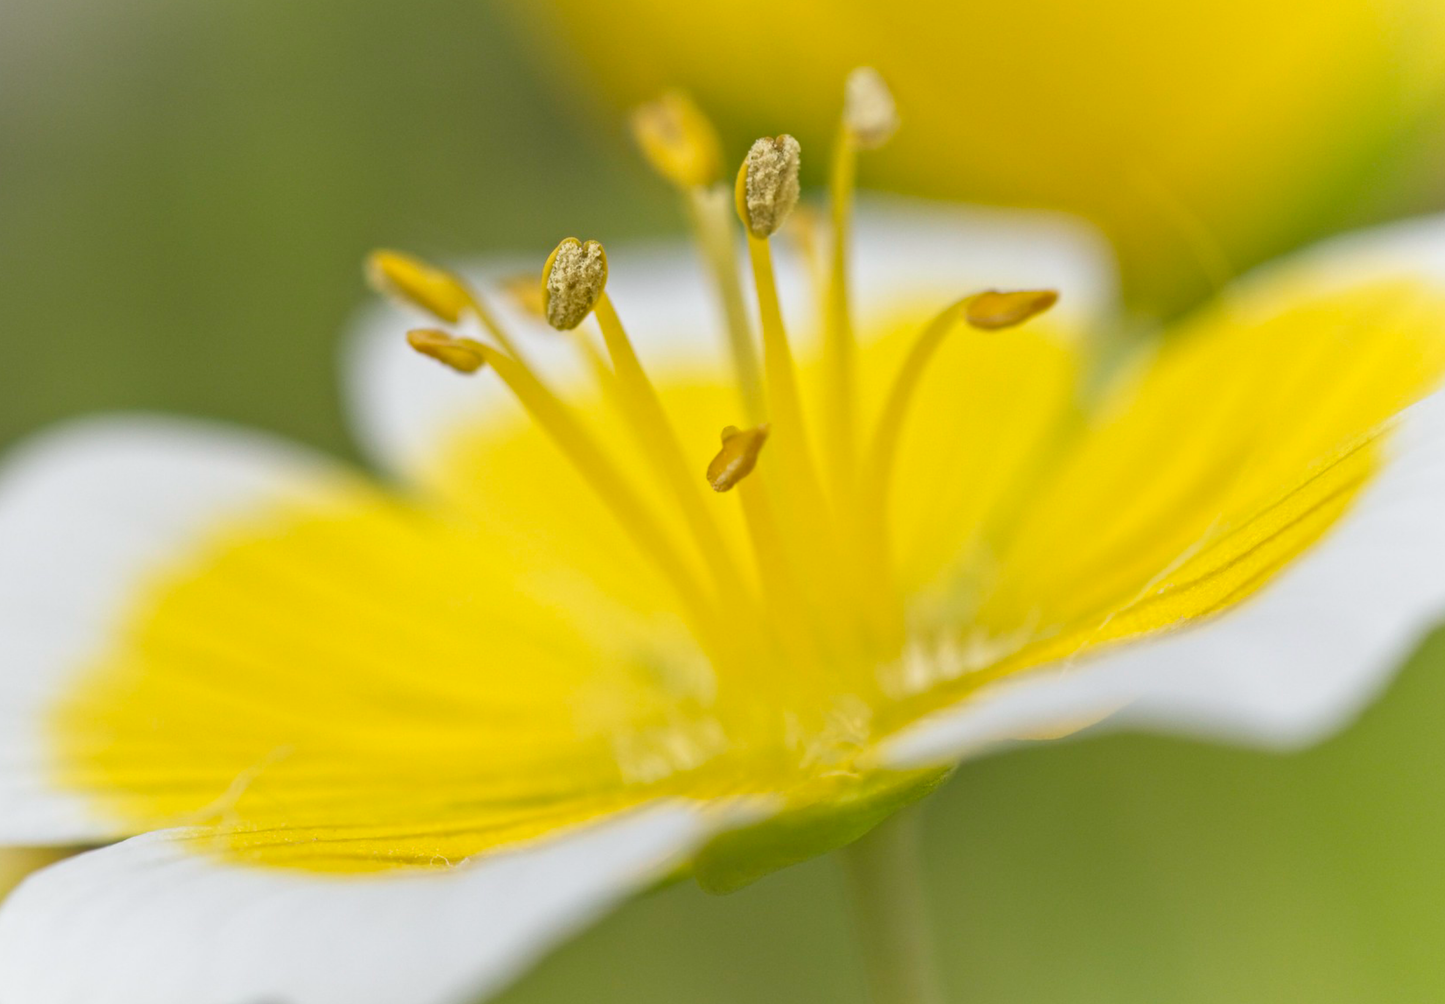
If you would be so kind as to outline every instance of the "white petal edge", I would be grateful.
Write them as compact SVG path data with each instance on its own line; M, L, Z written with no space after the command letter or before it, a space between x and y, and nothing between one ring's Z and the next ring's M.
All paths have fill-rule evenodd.
M861 198L856 217L853 266L856 312L860 328L900 307L945 303L963 294L985 288L1057 288L1063 293L1057 315L1069 327L1083 330L1115 309L1117 281L1111 251L1095 230L1077 219L1053 213L993 209L879 196ZM469 380L411 352L402 336L407 328L428 323L425 316L383 303L362 309L343 348L343 377L353 429L364 452L383 470L405 481L422 480L436 444L449 429L486 419L508 399L496 381L483 372ZM648 366L691 365L725 366L725 340L712 286L688 242L680 240L609 247L609 294ZM529 256L499 256L461 270L482 289L540 367L563 385L581 371L568 339L513 309L492 291L498 278L539 272L548 248ZM781 239L777 256L780 295L794 338L815 328L814 294L805 270Z
M1249 601L1209 622L997 686L964 705L930 716L890 741L879 753L880 762L895 767L947 762L996 748L1001 743L1101 717L1089 731L1142 728L1287 750L1305 746L1346 725L1387 686L1401 662L1445 615L1445 391L1439 391L1403 412L1390 439L1387 466L1328 535ZM1379 278L1414 276L1445 288L1445 215L1410 221L1330 240L1243 278L1242 291L1289 281L1322 290Z
M51 705L111 643L139 586L160 570L185 559L196 539L232 515L250 513L268 504L300 500L348 475L335 463L278 440L217 425L148 416L116 416L73 421L26 440L0 460L0 634L5 654L0 666L0 844L48 844L92 842L124 835L74 794L57 789L51 781L43 727Z
M444 872L350 876L328 876L242 866L180 848L170 832L154 833L68 860L30 877L0 909L0 1000L42 1004L469 1004L507 984L554 944L578 930L623 897L667 875L710 833L715 820L702 808L670 803L636 811L546 843L462 864Z

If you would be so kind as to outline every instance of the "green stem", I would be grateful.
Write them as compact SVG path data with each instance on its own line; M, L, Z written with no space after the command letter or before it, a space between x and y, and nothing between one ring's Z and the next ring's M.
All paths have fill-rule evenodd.
M942 1004L943 999L933 959L932 940L924 898L919 838L921 822L917 811L905 811L884 822L863 838L843 850L840 854L847 874L864 960L875 1004Z

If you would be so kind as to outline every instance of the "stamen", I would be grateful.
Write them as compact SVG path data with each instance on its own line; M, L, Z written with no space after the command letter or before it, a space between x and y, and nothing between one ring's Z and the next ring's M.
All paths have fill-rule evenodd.
M896 375L879 417L860 484L865 539L874 543L874 576L887 576L886 512L888 487L907 413L929 363L948 334L961 319L980 330L996 330L1017 325L1046 310L1058 300L1057 292L1050 290L1004 292L990 291L965 297L948 306L924 327Z
M739 393L745 414L750 422L761 422L765 415L761 371L738 266L732 194L720 185L707 188L694 188L688 191L688 206L699 247L717 286L723 309L729 346Z
M549 324L559 330L570 330L578 326L591 312L603 293L607 279L607 264L605 252L597 241L589 241L584 244L576 238L567 238L558 244L544 266L542 281L544 315Z
M472 339L456 336L444 331L433 329L414 329L407 332L407 342L416 352L430 357L459 372L467 374L475 373L486 364L481 344Z
M855 458L856 346L848 285L849 247L858 150L881 147L898 128L898 117L892 95L881 75L870 67L859 67L850 73L845 84L844 107L830 167L829 190L833 240L824 311L823 363L826 383L825 406L829 431L828 468L835 493L846 499L854 476Z
M519 273L504 277L500 282L501 289L514 305L530 317L539 320L546 321L546 313L543 291L536 278L535 273Z
M748 590L711 510L707 506L690 473L680 441L656 391L645 371L608 296L603 292L596 301L595 314L615 371L619 403L636 439L656 471L667 483L714 578L724 602L734 604L745 602Z
M486 328L500 345L515 356L521 357L514 343L481 298L456 274L429 264L419 258L396 251L378 250L368 256L365 268L367 279L373 289L405 304L425 311L450 324L459 323L464 314L470 313Z
M502 290L514 306L536 320L546 322L543 290L535 275L518 273L502 278L499 283ZM573 329L574 343L581 351L601 392L615 398L616 384L612 372L590 334L578 329Z
M881 75L873 67L857 67L850 73L845 83L845 97L843 117L844 128L859 149L874 149L887 142L900 125L896 105L889 88Z
M737 211L748 231L750 256L759 300L764 350L764 369L767 381L767 392L775 421L786 424L789 430L803 429L803 418L792 353L787 338L777 292L768 237L782 226L797 201L799 192L800 148L796 140L786 134L775 138L761 138L753 144L738 174L735 192Z
M768 235L782 225L795 200L800 157L797 142L786 136L756 142L740 171L734 195L739 213L748 230L748 244L761 321L765 386L773 434L777 442L777 490L771 499L790 551L798 557L796 579L810 592L813 609L826 613L860 603L867 587L838 553L835 522L813 460L794 361L781 310ZM865 631L867 625L849 623L842 632Z
M764 239L772 235L783 223L799 199L800 144L791 136L784 134L774 138L760 138L752 145L737 178L735 196L739 215L753 237Z
M665 179L683 190L710 186L722 179L721 143L712 124L686 93L670 90L659 98L635 108L630 121L633 136L650 165Z
M366 260L365 272L369 283L376 291L429 313L447 323L456 324L472 303L472 297L464 282L453 273L433 266L415 257L394 251L378 250L371 253Z
M635 109L629 121L634 138L653 169L684 193L695 239L718 290L739 394L749 421L762 421L764 412L759 365L737 265L728 194L718 186L722 178L721 145L713 125L699 107L683 91L671 91Z
M966 309L966 320L973 327L985 330L998 330L1016 326L1051 308L1058 301L1058 293L1052 290L1007 291L986 291L969 298Z
M772 493L762 471L758 477L746 479L737 487L740 504L770 616L764 622L781 648L792 676L796 675L798 684L808 679L823 679L837 664L824 653L821 643L826 633L806 599L810 583L795 574L796 562L789 560L790 542L777 522L770 499ZM835 616L837 607L827 608L830 616Z
M769 426L764 425L744 430L732 426L726 427L721 433L722 448L709 464L706 473L708 482L715 492L727 492L753 471L769 432Z
M677 591L702 637L717 645L720 641L715 615L703 589L679 557L680 551L642 499L631 490L622 475L567 408L526 366L504 353L483 345L479 349L487 362L598 495L640 550L654 562Z

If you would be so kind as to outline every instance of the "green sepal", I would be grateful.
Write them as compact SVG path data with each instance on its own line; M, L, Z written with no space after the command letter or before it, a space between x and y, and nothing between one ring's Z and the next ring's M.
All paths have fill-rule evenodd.
M715 894L733 893L770 873L850 844L900 809L932 792L951 774L952 767L910 771L873 771L860 775L836 775L819 778L788 794L788 806L765 821L718 834L697 854L692 867L694 878L704 891Z

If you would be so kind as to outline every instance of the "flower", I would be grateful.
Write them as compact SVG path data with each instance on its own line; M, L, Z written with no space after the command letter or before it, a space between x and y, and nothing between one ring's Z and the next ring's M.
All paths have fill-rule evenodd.
M1377 203L1381 163L1422 149L1415 136L1435 128L1445 68L1436 56L1445 40L1445 11L1433 0L1326 0L1303 11L1297 0L1231 0L1202 7L1116 0L1082 6L1069 0L1039 0L1024 4L922 0L903 7L850 3L824 11L806 0L746 0L726 7L627 0L605 5L576 0L544 5L515 0L509 6L521 30L551 57L548 70L575 92L628 105L670 84L682 83L710 107L723 110L734 137L757 121L779 121L797 127L801 141L816 149L836 114L832 82L865 57L888 77L908 110L909 126L870 176L874 182L919 195L1064 209L1101 224L1121 254L1131 299L1148 308L1177 309L1206 293L1219 275L1251 265L1354 218Z
M360 432L387 476L379 479L256 434L153 417L108 418L56 430L19 449L1 473L0 840L18 845L121 842L45 869L0 908L0 1000L153 1004L463 1002L499 986L557 939L635 889L685 873L716 892L848 842L939 784L958 760L1007 741L1065 735L1087 726L1153 726L1283 745L1304 742L1347 720L1445 605L1445 396L1445 221L1422 221L1328 246L1250 277L1128 366L1105 367L1093 332L1109 323L1110 267L1091 234L1061 220L895 202L852 211L855 158L892 132L888 105L850 99L831 169L836 241L826 259L794 206L801 145L786 135L754 143L732 189L701 180L697 119L677 114L643 149L687 197L707 274L677 247L606 252L597 241L562 240L525 296L492 302L511 269L476 282L393 251L372 256L372 280L406 305L367 332L352 363ZM755 305L744 299L728 214L744 221ZM721 299L725 330L708 339L708 273Z

